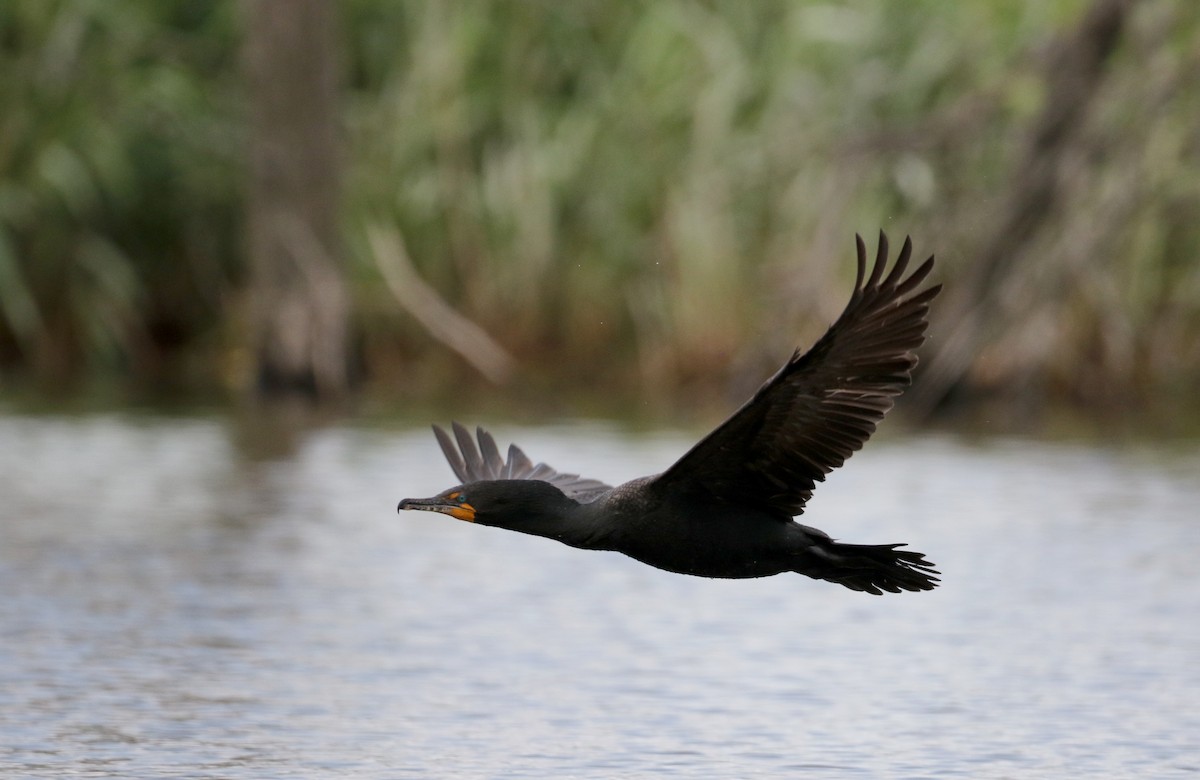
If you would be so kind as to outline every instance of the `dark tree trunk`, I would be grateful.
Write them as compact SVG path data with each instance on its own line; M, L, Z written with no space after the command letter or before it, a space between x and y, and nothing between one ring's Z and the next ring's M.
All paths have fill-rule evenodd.
M936 329L926 351L928 361L907 401L908 410L928 415L948 399L965 378L979 349L1016 315L1001 308L997 290L1029 261L1028 249L1043 229L1054 223L1055 212L1070 205L1064 202L1063 168L1071 158L1068 152L1079 144L1091 106L1106 76L1136 0L1093 0L1076 28L1063 34L1051 47L1044 76L1047 93L1044 107L1027 132L1023 154L1014 170L1007 198L999 210L976 262L948 297L940 321L953 324Z
M251 300L257 392L264 396L304 396L320 401L342 396L348 389L347 321L348 305L342 270L338 223L339 159L337 123L339 80L335 0L243 0L246 36L244 54L250 104L249 197L247 232L252 274Z

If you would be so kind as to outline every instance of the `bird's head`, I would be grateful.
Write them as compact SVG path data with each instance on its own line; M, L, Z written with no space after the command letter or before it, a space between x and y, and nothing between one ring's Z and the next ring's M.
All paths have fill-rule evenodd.
M578 504L549 483L538 480L487 480L452 487L431 498L418 499L406 498L399 502L397 510L415 510L440 512L465 521L545 536L554 536L554 523Z

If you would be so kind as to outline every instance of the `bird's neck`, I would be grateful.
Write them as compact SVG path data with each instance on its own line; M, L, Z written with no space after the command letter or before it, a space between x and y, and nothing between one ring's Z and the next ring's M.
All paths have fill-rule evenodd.
M574 547L586 549L604 549L605 525L595 503L581 504L564 496L564 500L553 506L526 514L518 525L513 525L513 530L554 539Z

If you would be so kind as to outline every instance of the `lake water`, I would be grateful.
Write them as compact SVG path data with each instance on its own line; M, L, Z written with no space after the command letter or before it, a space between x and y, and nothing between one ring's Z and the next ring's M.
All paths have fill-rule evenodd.
M329 427L298 435L292 448L256 446L228 420L101 416L78 418L0 416L0 771L10 777L365 778L1165 778L1200 774L1200 447L1139 445L1111 448L1020 440L965 441L948 435L875 440L817 491L805 521L850 542L908 542L940 565L944 582L937 592L873 597L791 574L756 581L711 581L663 573L613 553L589 552L427 513L394 513L398 498L433 494L454 481L429 431ZM612 482L660 470L686 449L693 437L582 424L538 429L499 428L498 439L517 439L534 458Z

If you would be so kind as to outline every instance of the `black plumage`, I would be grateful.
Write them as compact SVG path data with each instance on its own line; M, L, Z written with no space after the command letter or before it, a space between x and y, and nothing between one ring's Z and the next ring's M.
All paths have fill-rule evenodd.
M580 548L615 550L663 570L708 577L739 578L767 576L792 571L871 593L930 590L938 585L937 572L921 553L901 549L904 545L856 545L837 542L822 531L796 522L816 485L864 444L904 388L910 384L916 349L924 340L929 306L941 285L918 289L934 267L932 256L906 277L912 249L908 239L889 272L887 239L881 232L876 259L868 277L866 247L857 237L858 272L853 295L838 319L807 353L797 351L742 407L661 474L631 481L616 487L534 463L514 444L503 459L492 436L479 428L475 437L455 422L453 438L435 425L434 432L460 484L430 499L404 499L397 508L443 512L460 519L546 537Z

